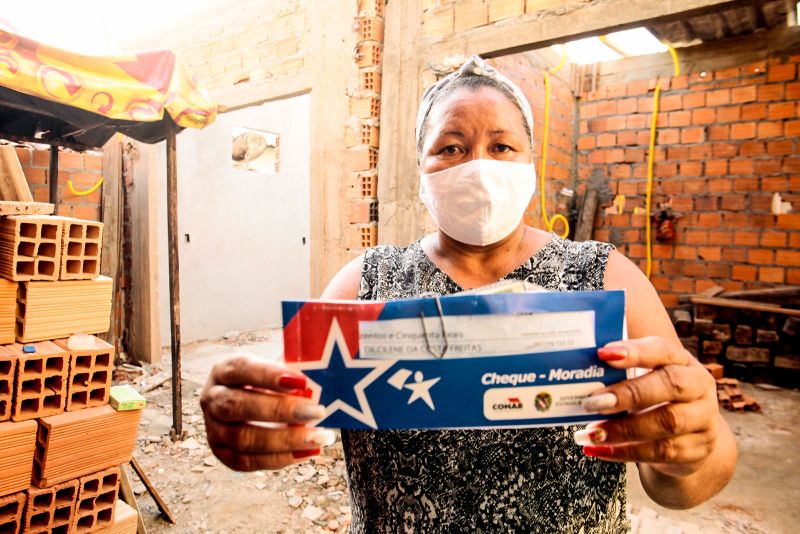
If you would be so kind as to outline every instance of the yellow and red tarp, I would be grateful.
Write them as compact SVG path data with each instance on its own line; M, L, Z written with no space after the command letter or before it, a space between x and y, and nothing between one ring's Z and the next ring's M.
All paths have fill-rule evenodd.
M36 99L56 105L41 105L44 115L55 117L59 106L75 108L103 117L113 124L164 122L167 116L180 127L201 128L211 123L216 117L217 107L172 51L165 50L130 53L113 56L91 56L74 53L40 43L0 28L0 88L8 89L0 94L0 103L17 98L9 90L25 96L11 108L29 111L36 103ZM90 129L102 123L89 117ZM69 120L74 119L75 113L65 112Z

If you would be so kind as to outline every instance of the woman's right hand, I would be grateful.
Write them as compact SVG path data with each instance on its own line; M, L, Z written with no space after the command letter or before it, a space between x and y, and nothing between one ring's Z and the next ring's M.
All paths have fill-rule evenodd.
M304 424L324 418L324 407L293 393L306 388L306 377L278 363L267 362L247 356L235 356L216 364L200 397L200 401L204 415L209 446L217 458L229 468L239 471L252 471L266 469L279 469L319 453L322 447L332 445L336 435L330 430L306 427Z

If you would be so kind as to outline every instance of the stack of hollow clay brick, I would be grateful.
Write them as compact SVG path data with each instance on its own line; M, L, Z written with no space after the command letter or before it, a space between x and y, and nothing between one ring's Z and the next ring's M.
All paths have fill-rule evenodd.
M70 335L103 333L109 328L113 280L99 275L102 223L59 217L37 216L10 216L0 218L0 409L0 533L80 533L135 534L138 519L134 510L117 499L121 475L120 466L130 460L135 443L140 411L118 412L108 405L114 362L114 347L94 336L78 350L68 348Z

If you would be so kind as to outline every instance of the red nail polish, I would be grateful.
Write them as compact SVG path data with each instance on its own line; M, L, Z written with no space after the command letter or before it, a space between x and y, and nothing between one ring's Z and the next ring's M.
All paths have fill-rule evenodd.
M292 451L292 455L294 459L301 459L321 454L321 448L315 448L317 449L305 450L300 450Z
M598 356L601 360L608 361L619 361L625 359L629 353L625 347L604 347L598 349Z
M302 376L287 373L281 375L278 380L278 384L281 388L294 390L295 389L305 389L306 385L306 378Z
M589 445L583 447L583 453L588 456L593 457L608 457L612 456L612 447L608 446L603 446Z

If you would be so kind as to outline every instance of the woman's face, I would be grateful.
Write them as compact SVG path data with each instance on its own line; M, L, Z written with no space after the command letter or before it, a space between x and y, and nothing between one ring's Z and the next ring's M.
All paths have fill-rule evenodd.
M524 128L521 110L501 92L491 87L482 87L475 91L465 88L456 90L443 101L436 104L429 114L427 133L424 143L420 163L420 171L427 174L439 171L476 159L492 159L528 163L533 162L529 137Z

